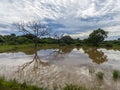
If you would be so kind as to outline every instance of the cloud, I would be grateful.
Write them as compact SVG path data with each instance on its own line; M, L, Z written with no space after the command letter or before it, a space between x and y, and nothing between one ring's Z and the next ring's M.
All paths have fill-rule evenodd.
M113 37L118 37L120 32L119 30L120 24L119 26L120 20L120 0L1 0L0 3L0 34L6 33L4 32L12 32L14 29L11 28L12 24L14 23L23 21L26 22L34 20L43 20L45 21L52 26L53 30L62 32L67 33L74 37L78 37L83 38L87 37L92 30L94 30L98 28L102 28L110 32L109 34L109 38Z

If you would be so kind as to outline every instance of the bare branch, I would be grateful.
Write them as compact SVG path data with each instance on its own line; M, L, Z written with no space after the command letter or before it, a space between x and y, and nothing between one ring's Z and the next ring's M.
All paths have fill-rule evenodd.
M64 35L64 33L56 32L54 34L54 38L57 39L61 39Z
M19 30L19 31L24 33L25 34L31 34L30 31L29 32L26 28L25 29L26 25L25 23L16 23L15 25Z
M34 41L35 47L36 49L39 38L45 36L49 36L50 35L50 31L51 29L47 24L43 24L37 21L32 21L34 22L22 23L17 23L16 26L19 30L19 31L24 33L25 34L31 34L35 36L33 39Z

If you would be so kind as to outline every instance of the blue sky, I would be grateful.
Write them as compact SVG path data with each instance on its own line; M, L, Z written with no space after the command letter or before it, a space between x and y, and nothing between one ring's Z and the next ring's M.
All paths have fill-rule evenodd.
M108 39L115 39L120 38L120 0L0 0L0 34L5 35L3 34L18 33L16 34L20 33L13 27L13 23L24 22L26 22L38 20L43 21L49 24L50 24L54 31L62 32L63 33L68 34L74 38L76 38L78 37L82 39L88 37L88 36L92 31L98 29L96 28L101 28L109 32L109 36Z

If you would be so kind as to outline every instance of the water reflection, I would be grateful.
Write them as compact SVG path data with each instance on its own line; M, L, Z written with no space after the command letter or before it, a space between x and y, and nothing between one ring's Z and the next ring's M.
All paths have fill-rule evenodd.
M47 49L36 51L38 50L34 50L31 52L35 54L29 55L24 54L26 53L15 53L13 56L13 53L9 54L11 53L0 54L0 60L1 58L0 67L0 76L5 75L5 77L10 79L14 79L14 78L20 82L27 82L27 84L31 84L40 86L45 87L49 87L62 85L62 87L65 83L70 84L81 84L89 86L98 86L102 85L104 87L110 87L113 85L112 80L112 68L109 68L110 64L112 67L120 63L119 60L113 57L114 56L118 58L119 58L119 51L109 51L105 49L89 48L87 47L77 48L67 46L61 47L60 47L56 49ZM104 83L97 82L96 75L96 73L99 71L103 71L105 75L104 79ZM116 87L120 87L120 83L118 82L119 85L115 86ZM99 64L103 63L106 62L105 64L99 65ZM107 57L110 60L108 61L107 62ZM13 58L8 58L8 56L11 57ZM53 62L57 62L57 64L55 63ZM97 63L98 64L94 64L94 63ZM113 62L110 61L114 60L113 61ZM118 66L117 70L119 68ZM108 56L110 55L111 57ZM115 60L117 61L116 63ZM93 64L92 61L94 62ZM115 62L112 64L111 63ZM110 76L108 77L105 76ZM107 89L102 89L105 90ZM115 89L118 90L120 89Z
M32 61L27 62L20 66L19 65L18 71L24 70L24 69L28 67L32 64L33 66L32 70L34 70L38 68L40 64L41 64L45 66L50 64L49 63L44 61L41 61L39 56L38 55L37 51L38 50L34 49L34 56Z
M98 51L97 48L95 48L83 47L84 52L88 54L89 58L93 60L92 61L98 64L101 64L107 61L108 61L107 58L107 57L102 51Z
M60 60L64 60L65 59L65 55L69 54L73 51L74 47L64 46L62 47L60 47L57 49L52 50L54 51L50 50L53 51L49 53L48 58L50 60L58 60L56 61Z
M72 51L74 48L75 47L67 46L62 46L64 47L59 47L59 51L61 51L66 54L72 52Z
M49 51L50 50L44 50L46 51L44 56L43 54L43 57L40 57L40 52L35 49L34 52L34 56L32 60L23 64L19 66L17 71L15 73L17 72L19 77L24 78L25 77L25 73L29 73L34 74L34 75L39 77L40 75L37 74L41 72L38 70L43 69L43 67L48 69L50 66L51 62L48 60L64 60L65 57L64 57L66 53L70 53L73 49L74 48L63 47L58 49L53 49ZM48 54L49 55L46 54L47 52ZM53 69L55 68L53 67L52 67ZM41 49L40 51L42 51ZM33 54L33 51L32 52Z

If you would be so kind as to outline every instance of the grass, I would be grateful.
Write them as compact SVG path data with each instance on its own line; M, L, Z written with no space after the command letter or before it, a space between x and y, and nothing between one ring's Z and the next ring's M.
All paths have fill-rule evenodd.
M89 88L89 89L84 86L80 86L71 84L67 84L61 89L59 90L99 90L101 89L97 87L91 88Z
M97 72L96 75L98 79L103 80L104 74L103 72Z
M0 90L53 90L51 89L46 88L42 88L41 86L41 88L36 86L27 85L25 82L21 84L19 83L15 80L6 81L4 78L1 78L0 81ZM87 88L83 86L73 85L72 84L68 85L66 84L63 88L61 87L53 88L53 89L54 90L99 90L97 88L91 89L87 89Z
M3 79L0 79L0 90L45 90L43 88L39 88L35 86L31 86L26 84L25 82L21 84L19 83L15 80L7 81Z
M80 86L69 84L71 85L66 85L66 86L61 89L63 90L88 90L88 89L82 86Z
M33 44L29 44L25 45L1 45L0 48L0 53L5 52L10 52L15 51L22 50L26 48L30 48L33 47Z
M35 51L33 50L34 48L34 44L24 44L22 45L1 45L0 48L0 53L7 52L14 52L21 51L27 53L25 54L30 54L30 51L31 53L32 54L35 52L32 53L31 51ZM57 48L58 46L59 45L53 44L49 44L51 45L45 44L39 44L38 47L38 49L44 49L53 48Z
M34 44L24 44L20 45L0 45L0 53L7 52L14 52L21 51L27 53L25 54L30 54L28 53L35 50L33 50L34 48ZM38 50L43 49L51 49L55 48L55 49L59 47L59 45L57 44L39 44L38 46ZM120 50L120 46L119 45L115 46L117 45L113 46L113 47L109 49L115 49ZM85 45L82 47L87 47ZM102 47L101 45L99 48ZM76 45L71 45L74 46ZM33 53L32 52L32 54L33 54Z
M118 70L114 70L113 73L113 79L116 80L120 78L120 71Z

